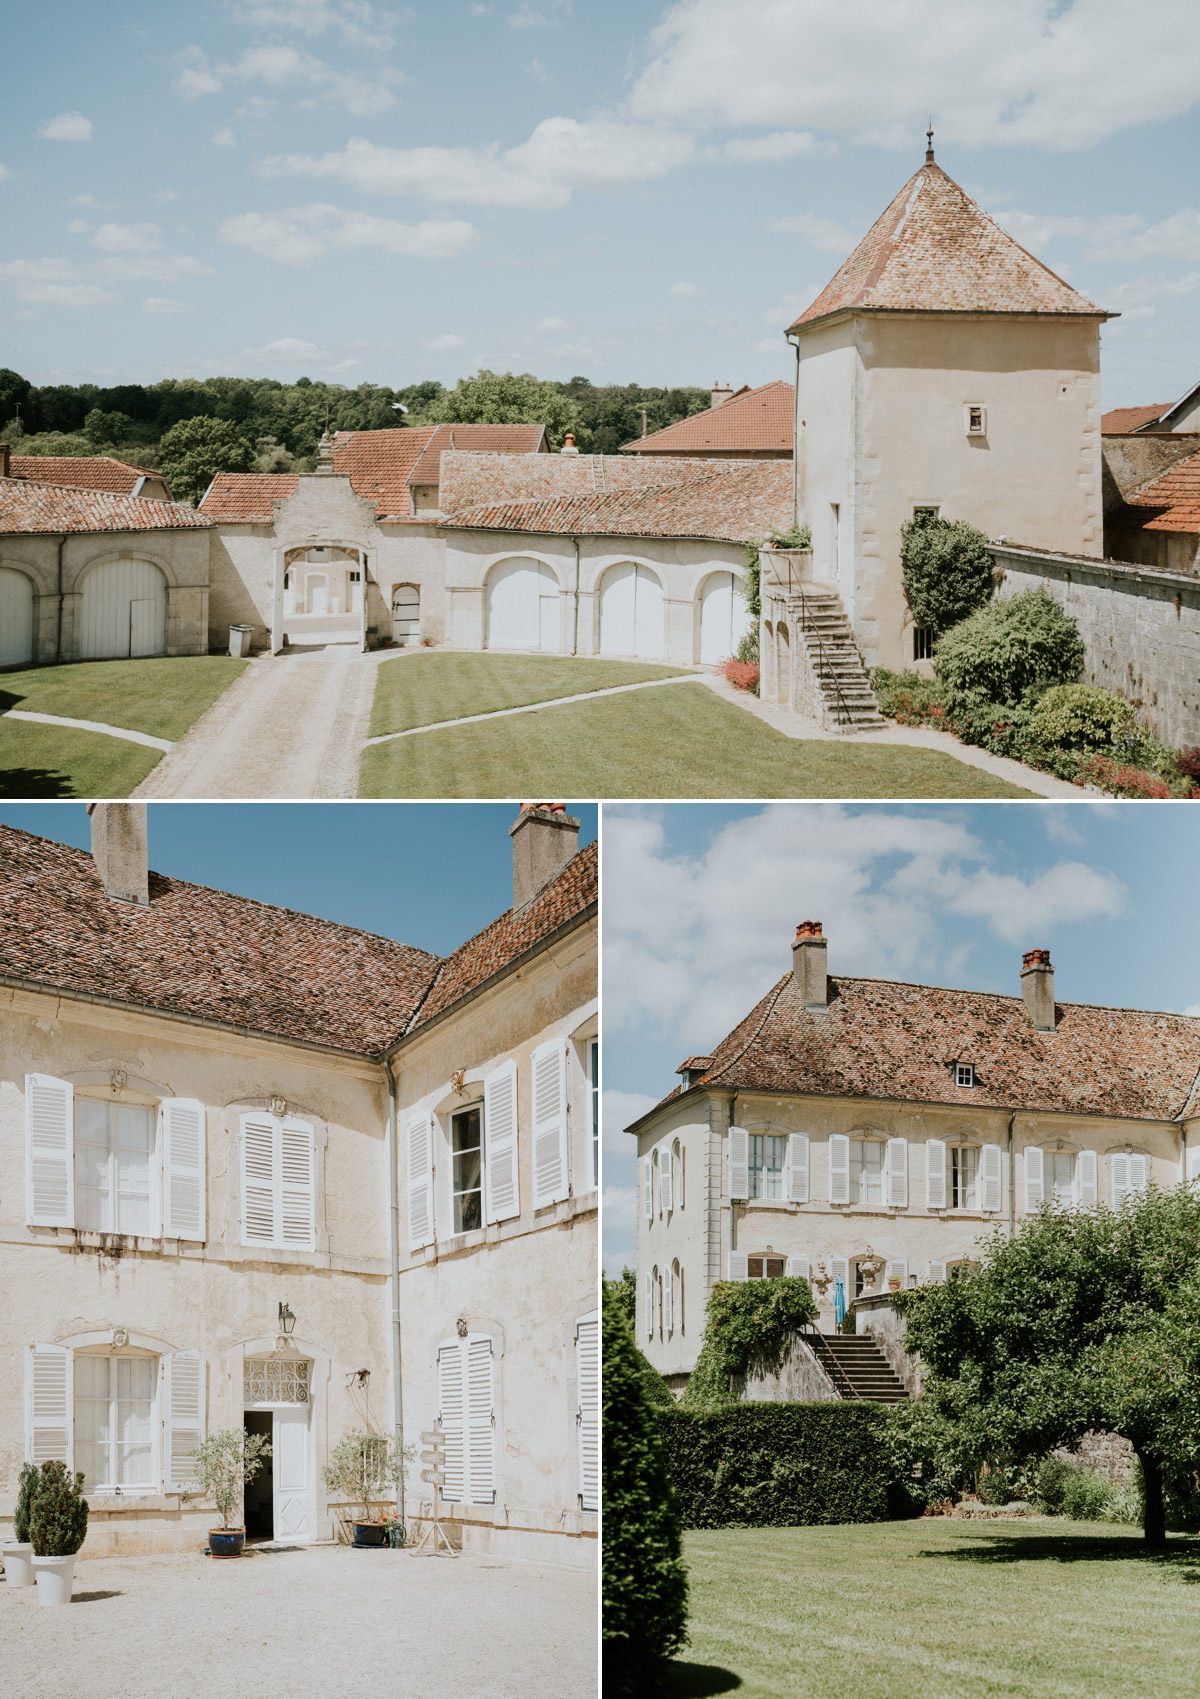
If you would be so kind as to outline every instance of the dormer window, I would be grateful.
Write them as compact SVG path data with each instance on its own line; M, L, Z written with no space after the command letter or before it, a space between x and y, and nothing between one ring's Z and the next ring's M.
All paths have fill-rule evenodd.
M957 1088L973 1088L975 1084L975 1072L973 1064L954 1063L954 1082Z

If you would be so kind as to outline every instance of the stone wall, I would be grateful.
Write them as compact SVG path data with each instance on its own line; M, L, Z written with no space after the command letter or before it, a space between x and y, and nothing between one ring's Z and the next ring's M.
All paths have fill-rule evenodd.
M889 1365L900 1380L911 1398L920 1398L922 1387L922 1365L919 1355L909 1353L906 1347L906 1316L892 1301L890 1294L885 1293L856 1300L854 1310L856 1335L870 1335L883 1353Z
M817 1401L836 1401L840 1396L810 1347L798 1335L792 1337L779 1366L755 1365L744 1379L739 1377L734 1380L734 1393L744 1401L812 1402Z
M1067 1463L1080 1464L1104 1476L1116 1486L1128 1485L1134 1478L1135 1456L1130 1442L1114 1434L1088 1431L1075 1449L1059 1448L1051 1455Z

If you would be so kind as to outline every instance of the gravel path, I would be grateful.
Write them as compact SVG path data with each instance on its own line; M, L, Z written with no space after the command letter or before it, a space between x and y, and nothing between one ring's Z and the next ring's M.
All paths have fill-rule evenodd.
M247 1695L384 1694L390 1699L594 1699L597 1694L597 1582L593 1575L479 1556L441 1559L412 1554L326 1546L250 1553L239 1561L217 1561L195 1554L79 1560L71 1607L41 1609L34 1588L0 1591L0 1681L13 1699L77 1699L85 1694L119 1694L124 1699L245 1699Z

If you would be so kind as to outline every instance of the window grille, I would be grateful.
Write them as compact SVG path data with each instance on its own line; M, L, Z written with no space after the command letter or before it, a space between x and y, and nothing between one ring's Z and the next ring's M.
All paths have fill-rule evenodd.
M934 634L932 630L914 624L913 631L913 661L933 660Z
M309 1400L309 1359L246 1359L244 1366L244 1399L247 1404L307 1404Z

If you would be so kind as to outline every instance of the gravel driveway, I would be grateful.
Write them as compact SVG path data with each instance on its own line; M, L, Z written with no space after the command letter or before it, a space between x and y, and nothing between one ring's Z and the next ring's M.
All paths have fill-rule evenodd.
M325 1546L250 1553L239 1561L216 1561L196 1554L79 1560L71 1607L55 1610L38 1607L36 1589L0 1590L0 1678L6 1693L25 1699L74 1699L81 1694L119 1694L126 1699L240 1699L248 1695L384 1694L397 1699L594 1699L597 1694L597 1584L593 1575L480 1556L440 1559L410 1553Z

